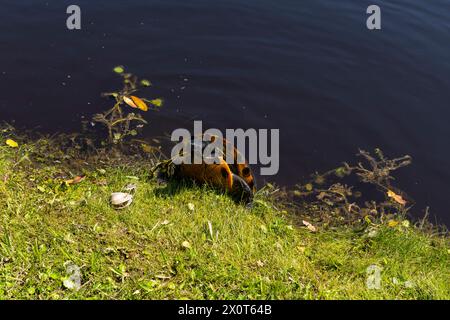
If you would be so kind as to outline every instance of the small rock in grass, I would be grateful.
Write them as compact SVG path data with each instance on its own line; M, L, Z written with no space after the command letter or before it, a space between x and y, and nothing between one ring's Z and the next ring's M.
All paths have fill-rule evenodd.
M268 231L267 227L264 225L260 225L260 230L261 228L262 232L267 233Z
M182 244L183 247L189 249L191 248L191 244L187 241L183 241Z

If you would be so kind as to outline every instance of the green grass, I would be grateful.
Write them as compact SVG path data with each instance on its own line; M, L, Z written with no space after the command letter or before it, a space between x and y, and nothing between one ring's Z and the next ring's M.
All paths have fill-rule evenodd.
M236 204L226 196L208 189L171 183L162 186L149 179L145 169L135 169L129 164L122 167L105 163L95 168L86 165L87 178L79 184L66 186L62 182L69 177L68 170L62 170L60 164L33 164L21 156L33 147L24 144L17 148L8 147L0 137L0 299L450 299L449 240L431 235L413 227L377 225L370 226L372 233L345 227L334 230L319 229L315 233L295 225L289 213L276 209L269 199L260 196L251 210ZM132 206L123 210L114 210L109 203L110 192L120 191L127 183L136 183L137 189ZM82 286L78 291L66 288L62 283L67 277L65 265L69 260L80 267ZM371 264L381 268L381 289L367 289L367 269ZM190 210L189 203L194 204L194 210Z

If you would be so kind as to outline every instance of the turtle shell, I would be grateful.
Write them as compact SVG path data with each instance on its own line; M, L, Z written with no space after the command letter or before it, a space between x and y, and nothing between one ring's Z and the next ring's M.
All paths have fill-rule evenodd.
M208 163L194 164L187 164L183 163L176 166L176 176L190 179L202 184L208 184L216 188L224 190L228 192L238 201L248 203L252 201L254 192L256 191L255 180L250 167L247 162L243 163L237 163L240 153L235 147L233 151L234 164L229 164L222 158L226 154L226 150L228 143L226 139L223 139L223 149L221 154L218 150L214 155L214 158L219 159L218 163L206 164ZM195 151L194 144L195 143L191 142L191 159L193 159ZM209 143L202 141L201 148L202 152ZM212 135L210 142L214 142L216 137ZM191 141L195 141L192 137Z

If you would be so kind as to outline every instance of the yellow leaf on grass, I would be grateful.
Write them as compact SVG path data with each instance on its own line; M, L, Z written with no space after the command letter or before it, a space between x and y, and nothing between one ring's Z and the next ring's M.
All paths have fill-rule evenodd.
M145 102L141 99L135 96L130 96L130 97L135 105L137 106L137 108L143 111L148 111L148 107Z
M18 143L15 141L11 139L7 139L6 142L7 145L11 147L16 148L18 147Z
M390 190L387 191L387 195L390 199L391 198L398 203L405 206L406 202L402 197L402 196L397 194L394 192Z
M388 222L388 226L391 227L396 227L399 223L398 221L394 220L389 220Z

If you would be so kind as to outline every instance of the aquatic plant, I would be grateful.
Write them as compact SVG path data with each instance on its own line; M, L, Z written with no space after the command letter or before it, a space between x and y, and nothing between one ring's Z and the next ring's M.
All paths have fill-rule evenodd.
M353 165L346 163L339 167L321 174L317 173L313 175L311 180L303 184L298 184L293 192L295 197L305 200L304 203L313 210L305 210L309 213L314 212L317 219L327 223L341 221L346 224L371 222L375 219L387 220L398 219L406 216L414 203L412 199L407 196L405 192L400 190L391 183L394 179L392 173L398 169L409 165L413 159L407 155L393 159L386 158L380 149L376 149L373 155L366 151L360 149L357 155L365 160ZM374 186L377 193L377 197L363 197L361 190L369 192L373 189L365 187L369 185ZM358 187L353 186L358 183Z
M94 123L102 123L107 129L108 139L108 143L114 145L121 144L128 136L136 136L138 132L147 122L139 112L146 112L150 109L149 105L153 107L152 110L158 110L163 105L163 100L160 98L150 100L145 98L141 98L134 95L141 89L152 85L150 81L146 79L140 79L132 73L125 72L124 66L117 66L112 70L122 78L123 87L118 91L103 93L103 97L113 98L115 103L111 108L101 113L95 114L92 119Z

